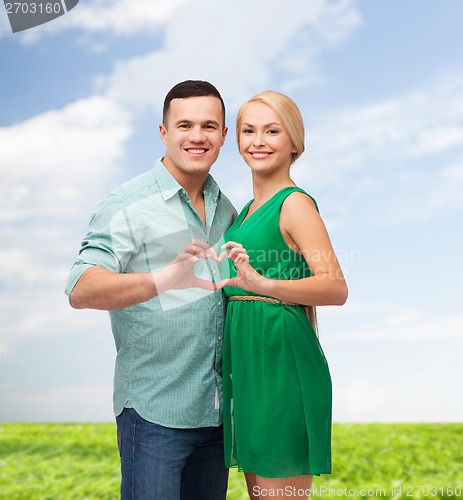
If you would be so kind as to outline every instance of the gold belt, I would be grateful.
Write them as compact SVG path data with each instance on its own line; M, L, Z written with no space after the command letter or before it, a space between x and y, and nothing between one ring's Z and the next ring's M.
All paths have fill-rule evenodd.
M258 301L274 303L282 305L295 306L302 306L299 304L285 301L273 298L260 296L231 296L227 298L230 301Z

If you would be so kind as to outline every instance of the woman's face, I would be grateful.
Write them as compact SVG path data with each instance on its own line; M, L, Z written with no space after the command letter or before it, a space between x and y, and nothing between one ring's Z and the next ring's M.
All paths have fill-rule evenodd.
M245 161L253 171L262 171L269 172L278 169L289 168L292 162L292 156L296 151L287 132L283 127L276 113L266 104L259 102L251 102L245 106L242 114L241 125L239 131L239 151Z

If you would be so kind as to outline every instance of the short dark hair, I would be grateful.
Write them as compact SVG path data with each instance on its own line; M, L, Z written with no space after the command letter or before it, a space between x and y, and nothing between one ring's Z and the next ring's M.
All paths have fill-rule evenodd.
M171 101L178 98L200 97L205 96L212 96L219 99L222 107L223 119L223 127L225 127L225 107L224 102L217 88L207 81L195 80L186 80L175 85L167 94L164 101L163 110L163 124L165 124Z

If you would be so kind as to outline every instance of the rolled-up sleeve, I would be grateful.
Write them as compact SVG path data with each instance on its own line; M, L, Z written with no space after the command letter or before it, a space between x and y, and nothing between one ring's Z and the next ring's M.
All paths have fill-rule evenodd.
M74 263L70 271L65 289L65 293L69 296L80 278L85 271L91 267L98 266L117 273L123 272L123 262L121 262L121 255L124 262L133 249L131 247L133 242L131 238L125 238L123 248L119 248L120 244L118 233L130 234L127 227L127 220L124 214L125 212L124 201L120 196L109 195L106 199L102 201L90 220L88 232L82 242L78 257ZM121 231L121 225L125 225L124 231Z

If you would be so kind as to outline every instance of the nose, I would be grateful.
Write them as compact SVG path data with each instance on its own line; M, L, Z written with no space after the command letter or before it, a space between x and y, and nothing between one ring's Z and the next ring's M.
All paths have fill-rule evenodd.
M190 141L200 143L205 141L205 132L203 128L199 125L192 127L190 131Z
M266 141L265 142L265 137L264 133L260 132L256 132L255 136L254 137L253 145L256 147L260 147L264 145L265 145Z

